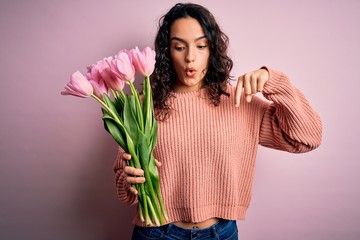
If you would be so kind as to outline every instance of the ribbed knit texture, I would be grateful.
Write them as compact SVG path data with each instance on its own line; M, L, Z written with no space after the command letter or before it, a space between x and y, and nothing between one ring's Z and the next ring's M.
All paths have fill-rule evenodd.
M320 118L313 110L301 92L292 85L284 74L268 68L271 77L265 84L263 94L270 102L256 96L249 104L242 95L240 107L236 108L234 101L235 88L231 86L227 87L231 97L222 96L220 105L216 107L208 99L207 90L203 89L197 92L181 93L175 93L176 97L173 101L174 111L169 119L164 122L159 122L158 142L153 155L163 164L159 169L161 192L169 217L169 222L180 221L200 222L213 217L236 220L245 219L246 211L250 203L256 155L259 144L268 147L286 151L299 153L309 151L319 146L321 142L322 132L322 126ZM137 202L137 197L131 193L123 171L124 161L120 159L121 148L118 157L114 165L114 170L116 174L116 183L119 199L126 204L133 204ZM144 226L137 213L133 222L137 225Z

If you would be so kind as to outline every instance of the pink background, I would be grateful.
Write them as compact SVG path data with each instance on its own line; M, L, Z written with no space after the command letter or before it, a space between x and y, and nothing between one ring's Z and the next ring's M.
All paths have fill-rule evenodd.
M100 0L96 1L82 0L66 1L42 0L1 0L0 5L0 99L1 103L0 150L0 239L42 239L95 240L129 239L132 229L131 221L135 208L121 205L116 196L112 166L116 153L117 146L103 129L99 107L94 100L60 96L60 92L69 79L70 74L77 70L85 71L86 66L123 48L143 47L152 44L159 17L178 1ZM306 95L323 120L324 130L322 146L313 152L297 155L261 148L258 157L252 202L246 220L238 222L240 239L315 240L344 240L360 239L360 192L359 187L360 149L358 140L360 133L358 97L359 88L360 24L360 0L315 0L289 1L281 0L261 1L257 0L209 1L195 1L208 7L230 38L230 53L235 63L233 75L237 76L265 65L284 71Z

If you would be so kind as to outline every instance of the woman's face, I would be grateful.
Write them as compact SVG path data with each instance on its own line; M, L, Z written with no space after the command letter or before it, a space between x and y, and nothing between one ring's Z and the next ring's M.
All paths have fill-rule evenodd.
M196 19L190 17L186 18L180 18L173 22L170 29L170 54L177 77L174 89L175 92L179 92L198 91L202 86L202 82L207 70L210 53L208 45L208 41L200 24Z

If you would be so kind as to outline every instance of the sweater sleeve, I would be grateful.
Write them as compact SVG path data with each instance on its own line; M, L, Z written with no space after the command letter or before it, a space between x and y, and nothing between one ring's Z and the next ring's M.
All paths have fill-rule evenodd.
M320 118L310 105L303 94L298 89L293 86L285 75L272 69L266 68L270 74L269 79L265 84L263 92L264 97L272 102L264 106L264 113L261 124L260 129L259 143L263 146L295 153L307 152L316 148L321 144L322 138L322 123Z
M130 185L126 180L127 176L123 170L126 164L125 162L121 157L124 152L124 150L123 149L119 147L117 157L114 164L113 169L115 173L115 180L117 193L119 200L128 205L132 205L136 203L137 203L137 195L134 195L130 190Z

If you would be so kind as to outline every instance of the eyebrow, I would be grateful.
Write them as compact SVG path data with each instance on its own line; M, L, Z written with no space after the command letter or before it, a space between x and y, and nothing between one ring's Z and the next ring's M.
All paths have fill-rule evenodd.
M184 39L177 37L172 37L170 40L170 41L175 40L185 43L187 43ZM206 38L205 34L204 36L201 36L195 39L195 41L196 41Z

